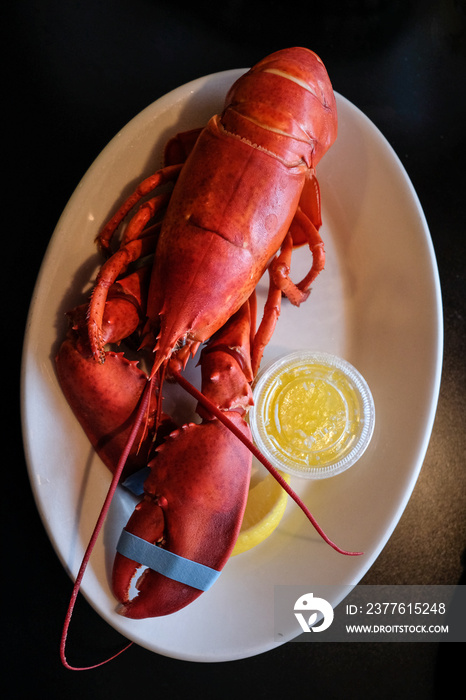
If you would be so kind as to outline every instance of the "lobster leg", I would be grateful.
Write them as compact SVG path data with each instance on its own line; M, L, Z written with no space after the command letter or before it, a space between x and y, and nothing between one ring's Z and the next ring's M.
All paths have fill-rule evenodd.
M190 423L173 432L157 450L156 458L151 462L151 472L144 485L145 495L123 531L183 558L201 564L216 572L220 572L230 556L240 529L248 492L252 457L249 449L237 440L231 431L201 407L197 409L204 421L200 424ZM242 416L253 401L250 386L248 303L242 308L210 342L201 354L202 392L221 410L227 412L230 419L244 435L250 439L250 430ZM146 568L137 584L138 596L130 599L130 585L141 564L145 565L144 554L133 559L117 551L113 572L113 591L122 604L121 614L133 618L153 617L170 614L189 604L201 594L202 590L184 581L175 580L152 568Z
M273 283L284 293L292 304L298 306L308 298L311 285L319 273L324 269L325 261L324 245L319 230L322 223L321 216L321 205L319 184L315 175L311 175L305 182L299 206L296 211L287 236L284 240L280 255L273 260L270 267ZM289 277L290 267L290 246L294 248L305 244L307 243L312 254L312 266L306 276L297 284L293 283Z
M262 320L254 339L252 347L252 364L254 377L259 369L264 349L270 340L280 314L282 294L286 296L293 305L299 306L309 296L311 283L324 266L324 256L323 245L317 230L307 217L298 209L289 232L285 238L279 254L272 261L269 266L269 274L270 278L268 295L265 306ZM306 229L306 233L313 256L313 264L311 269L304 279L298 284L293 283L289 277L292 251L296 247L294 234L298 226Z
M156 188L168 182L174 182L177 178L181 169L181 164L176 164L162 169L147 178L140 183L132 194L121 206L100 232L96 239L97 244L103 252L109 252L111 241L115 232L120 224L133 207L141 201L143 197L149 194Z
M103 325L103 319L109 289L119 276L126 271L131 262L150 254L154 247L154 239L150 236L145 238L130 241L122 247L105 262L100 271L92 295L88 315L88 330L90 347L95 359L101 363L105 362L105 339L102 333Z
M251 360L253 375L256 376L260 366L264 350L272 336L281 311L282 289L275 282L274 275L269 266L269 289L261 322L253 338L251 356ZM289 270L289 263L291 256L291 246L287 246L281 253L281 260L286 269Z
M164 160L166 165L183 164L192 150L202 131L203 127L178 133L167 142L164 152Z
M303 230L313 257L312 266L308 273L300 282L296 284L296 288L302 293L302 302L308 297L311 285L314 281L319 273L324 269L325 261L325 254L323 241L318 230L314 225L303 213L299 208L295 216L294 222L298 222ZM292 234L294 244L294 230Z
M306 178L300 200L299 207L311 223L315 229L319 230L322 224L321 209L321 202L320 185L314 172ZM304 230L293 229L293 241L295 246L303 245L309 240Z

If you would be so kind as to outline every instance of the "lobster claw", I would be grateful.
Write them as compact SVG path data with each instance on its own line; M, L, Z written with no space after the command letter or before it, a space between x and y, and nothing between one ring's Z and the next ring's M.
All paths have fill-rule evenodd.
M174 431L158 449L156 457L151 463L152 470L145 484L145 496L131 517L124 531L176 555L188 561L183 571L189 571L181 582L151 568L145 569L137 584L138 595L130 600L131 581L141 565L146 563L143 552L139 556L135 539L135 556L142 561L132 560L119 551L116 555L113 572L113 588L115 596L123 603L120 613L131 618L153 617L171 614L194 601L206 589L190 585L191 578L189 562L195 562L211 569L212 582L224 566L232 551L240 529L248 492L251 464L251 454L226 427L216 420L199 425L192 423ZM244 433L249 436L249 427L238 413L232 411L231 418ZM162 563L159 568L166 571Z
M70 327L66 338L60 347L55 359L55 366L62 390L91 443L107 467L113 472L130 434L143 388L147 383L147 375L137 366L137 362L126 359L122 352L107 351L103 365L94 361L89 343L87 329L87 314L88 304L84 304L69 312ZM105 342L117 343L136 330L140 323L141 303L140 287L144 282L142 269L112 287L105 307L103 337ZM152 398L147 420L140 430L123 472L123 478L138 470L147 463L147 457L152 445L151 433L156 411L156 399Z
M203 419L202 424L190 423L172 432L157 449L155 458L150 462L151 471L144 484L144 497L129 520L120 540L113 570L113 588L115 596L123 604L119 613L131 618L156 617L173 613L191 603L214 582L230 556L240 530L248 493L252 460L251 452L222 422L198 405L197 412ZM212 339L201 355L203 395L215 406L228 413L229 419L247 438L251 438L250 429L243 416L252 402L249 365L250 306L246 303ZM139 571L141 565L148 565L137 582L138 596L131 598L131 581Z

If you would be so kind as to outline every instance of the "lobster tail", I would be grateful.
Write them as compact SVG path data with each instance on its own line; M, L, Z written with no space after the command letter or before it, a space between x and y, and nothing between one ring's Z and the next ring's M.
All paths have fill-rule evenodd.
M309 168L315 168L318 162L334 141L337 135L336 103L330 80L321 59L310 50L298 47L275 52L255 65L251 70L237 80L228 93L222 118L222 124L227 131L247 139L257 146L271 152L288 164L298 164L301 160Z

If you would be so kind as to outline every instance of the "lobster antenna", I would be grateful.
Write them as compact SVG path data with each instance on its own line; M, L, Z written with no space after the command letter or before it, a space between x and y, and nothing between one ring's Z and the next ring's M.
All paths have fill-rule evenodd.
M130 451L136 438L137 433L149 404L153 381L149 380L144 389L136 417L129 438L117 465L106 497L93 532L88 544L77 576L74 584L62 632L60 647L60 656L63 666L70 670L89 670L103 665L119 656L131 646L132 642L110 657L96 664L85 667L75 667L70 665L66 659L65 650L68 631L72 615L83 577L93 549L108 512L112 500Z
M295 492L283 478L278 471L260 451L252 441L246 436L237 427L227 416L184 377L181 374L177 369L172 368L171 373L179 384L205 408L217 418L221 422L240 440L274 477L280 485L301 509L323 540L335 550L342 554L350 556L358 556L363 554L363 552L355 552L343 550L330 539L321 528L308 508Z

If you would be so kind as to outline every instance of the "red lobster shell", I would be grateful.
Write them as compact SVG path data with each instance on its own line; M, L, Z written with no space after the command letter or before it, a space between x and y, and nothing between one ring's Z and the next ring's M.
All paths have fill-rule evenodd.
M311 284L324 265L324 252L319 230L321 224L319 187L315 174L316 165L337 137L337 116L333 89L322 61L308 48L289 48L269 55L236 81L227 94L223 113L212 117L205 128L175 137L166 147L166 166L142 182L98 235L98 243L108 257L101 269L88 307L70 311L71 329L57 356L57 370L62 389L96 450L118 480L150 463L143 498L125 529L132 545L116 555L112 584L123 614L136 618L169 614L192 602L203 590L166 573L165 564L148 568L138 584L139 594L130 600L129 585L140 564L138 539L144 540L156 557L160 549L219 573L230 555L241 525L248 489L251 460L249 428L244 417L252 401L250 387L279 314L282 294L297 306L308 297ZM183 383L181 371L201 345L202 384L198 412L203 422L176 427L162 411L162 386L167 376ZM313 254L312 269L297 285L288 276L292 248L306 243ZM149 363L148 373L106 346L131 338ZM262 321L256 330L254 290L267 269L270 276L270 290ZM117 244L115 233L130 212L131 218ZM174 183L169 195L159 186ZM152 270L144 261L153 254ZM140 267L133 273L131 265L140 262Z

